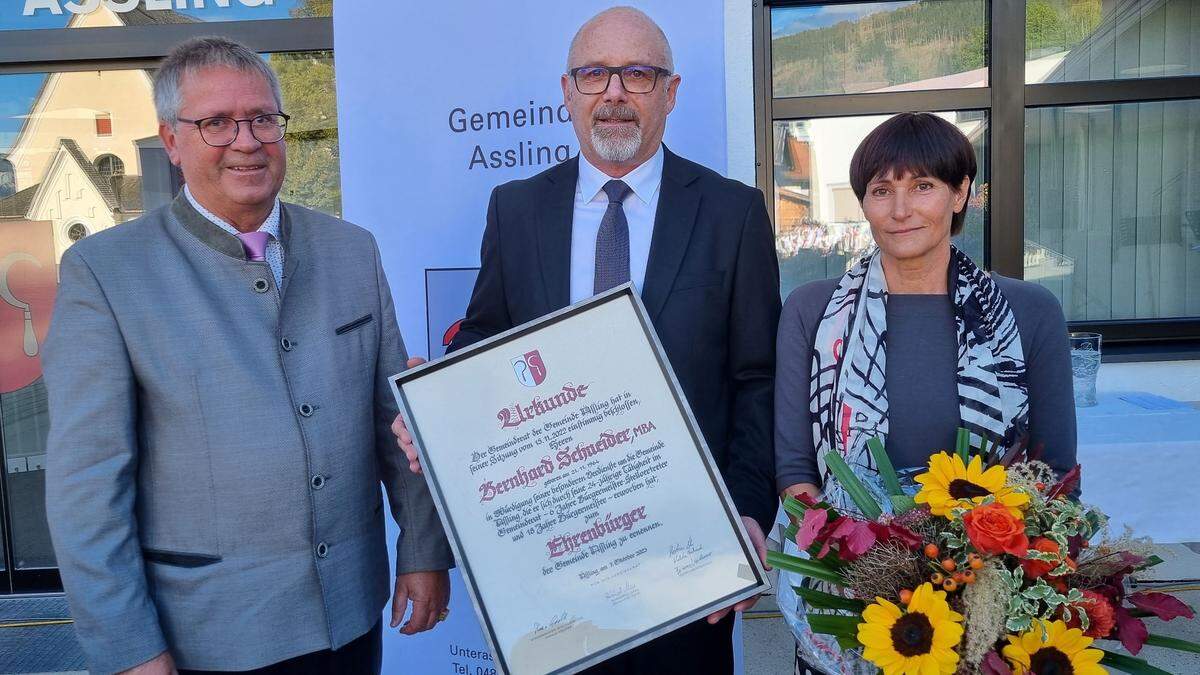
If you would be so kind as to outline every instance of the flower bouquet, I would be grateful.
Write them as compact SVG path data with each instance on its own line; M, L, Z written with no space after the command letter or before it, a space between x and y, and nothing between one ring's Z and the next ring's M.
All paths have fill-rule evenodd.
M1130 590L1127 577L1160 562L1148 540L1107 536L1106 515L1070 498L1079 480L1079 465L1059 478L1046 464L1028 457L1023 446L971 448L967 431L960 428L955 452L934 454L923 473L915 476L916 495L907 495L878 438L868 444L889 503L885 509L836 452L826 455L826 464L848 494L858 512L841 511L805 496L787 499L784 507L794 520L785 533L808 558L773 552L768 555L770 565L807 577L794 591L808 608L807 625L814 632L833 636L843 650L852 651L887 675L978 673L985 675L1091 675L1116 670L1133 674L1165 672L1136 657L1144 644L1200 653L1200 644L1149 633L1142 618L1193 618L1193 610L1175 597L1159 592Z

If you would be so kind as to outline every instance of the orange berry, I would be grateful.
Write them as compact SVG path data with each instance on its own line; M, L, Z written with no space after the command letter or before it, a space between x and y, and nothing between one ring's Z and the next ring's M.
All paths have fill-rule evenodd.
M907 589L902 589L899 594L899 599L902 604L907 605L910 603L912 596L912 591Z
M946 576L939 572L935 572L931 577L931 582L936 585L940 585L946 580Z
M973 570L968 570L963 573L963 581L967 584L973 584L976 580L976 576Z
M969 561L969 566L972 570L976 570L981 569L984 565L983 560L977 557Z
M937 545L933 543L925 544L924 551L925 556L931 559L936 559L940 555L940 551Z
M965 576L963 572L959 571L955 573L950 577L960 584L964 583Z
M948 558L941 561L941 566L945 571L951 572L955 570L957 566L954 560Z
M948 592L952 592L956 591L958 587L958 583L953 579L945 579L942 584L943 589Z
M1046 487L1045 483L1040 481L1035 483L1035 488L1039 491L1043 491L1047 488Z

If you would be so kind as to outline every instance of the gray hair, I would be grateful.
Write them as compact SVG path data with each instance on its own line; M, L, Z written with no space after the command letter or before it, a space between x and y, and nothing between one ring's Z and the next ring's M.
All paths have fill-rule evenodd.
M672 49L665 33L659 25L643 11L630 6L614 6L597 14L584 23L578 30L570 44L567 57L567 71L571 68L571 58L583 33L595 23L607 18L611 15L626 15L640 20L652 27L661 40L665 61L662 66L669 70L674 72L673 56Z
M190 39L173 48L161 64L154 78L153 94L156 111L160 121L173 125L178 122L178 114L182 99L181 85L184 75L204 68L223 67L258 74L264 77L269 84L276 103L282 112L282 97L280 85L276 74L258 54L244 45L221 37L205 36Z

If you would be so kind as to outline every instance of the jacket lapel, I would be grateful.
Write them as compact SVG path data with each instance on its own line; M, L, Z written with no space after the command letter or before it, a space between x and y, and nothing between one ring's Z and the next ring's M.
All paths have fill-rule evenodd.
M538 251L548 306L543 313L547 313L567 306L570 302L570 272L572 225L575 193L578 174L578 158L574 158L561 164L545 176L546 183L543 187L542 208L537 209L537 229Z
M284 297L291 280L303 266L307 254L306 246L309 240L306 234L304 224L298 222L288 204L281 202L280 227L281 246L283 250L283 258L284 264L280 294L280 298Z
M694 227L700 201L700 192L689 185L699 176L694 171L664 146L663 174L643 289L641 295L651 319L656 319L668 296L685 254Z

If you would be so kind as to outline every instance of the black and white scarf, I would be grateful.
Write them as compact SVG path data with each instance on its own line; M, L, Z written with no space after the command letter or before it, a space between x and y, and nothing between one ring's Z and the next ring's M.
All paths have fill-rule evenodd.
M879 250L859 261L842 277L823 314L813 347L810 394L814 442L827 500L837 507L849 506L845 495L823 460L828 450L836 450L861 477L868 478L878 473L865 443L876 436L886 441L888 430L888 403L886 391L886 307L888 293ZM949 275L958 336L957 387L961 425L971 431L973 443L984 438L1010 445L1028 424L1028 403L1025 362L1017 324L1009 305L994 280L958 249L952 246Z

